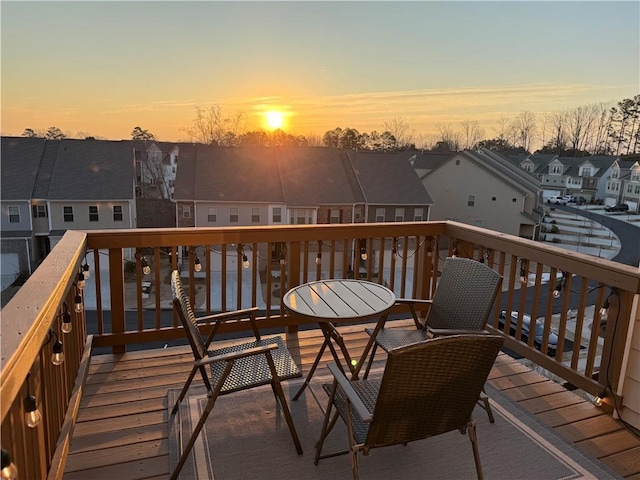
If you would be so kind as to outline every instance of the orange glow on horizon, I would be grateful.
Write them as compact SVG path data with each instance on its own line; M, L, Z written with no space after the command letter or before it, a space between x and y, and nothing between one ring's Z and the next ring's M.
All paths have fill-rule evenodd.
M273 110L265 113L265 118L266 126L271 130L275 130L284 128L284 117L285 117L284 113L280 111Z

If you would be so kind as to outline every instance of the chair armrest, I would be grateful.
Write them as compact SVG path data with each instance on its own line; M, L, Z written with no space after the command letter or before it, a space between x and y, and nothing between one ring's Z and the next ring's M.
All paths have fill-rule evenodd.
M475 330L455 329L433 328L427 327L427 332L432 334L434 336L462 335L467 334L474 334L478 335L485 334L489 334L489 332L485 330Z
M349 381L339 367L334 363L330 363L328 367L335 379L342 388L346 395L349 401L353 406L363 421L369 423L373 421L373 416L369 411L356 392Z
M201 366L217 362L226 362L254 355L264 354L279 347L274 343L261 346L249 348L241 351L228 353L205 358L194 362L194 366Z
M244 309L225 312L199 317L196 318L196 323L200 324L201 323L222 321L232 319L234 319L243 315L250 314L251 312L258 311L258 307L252 307Z

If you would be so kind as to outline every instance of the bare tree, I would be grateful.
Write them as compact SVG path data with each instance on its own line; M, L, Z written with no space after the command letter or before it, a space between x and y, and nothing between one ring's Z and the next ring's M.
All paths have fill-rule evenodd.
M412 143L412 137L410 133L410 128L407 122L401 117L395 117L390 121L384 123L384 127L385 131L390 133L395 139L397 148L404 148L408 146Z
M140 128L142 127L136 126L131 133L132 140L137 140L146 141L155 140L155 136L150 131Z
M191 140L200 143L211 145L233 145L237 142L237 138L244 132L245 124L245 116L241 113L236 113L230 116L225 116L219 106L211 106L207 109L200 107L196 107L196 114L191 127L186 127L181 130L188 134Z
M514 144L522 147L525 151L530 152L532 143L536 134L536 119L534 113L527 111L522 111L516 118L513 123L513 131L517 138L517 142L513 142Z
M46 131L45 138L49 140L60 140L68 137L67 136L60 128L53 126Z
M472 120L466 120L461 122L462 132L462 143L461 145L463 149L473 149L477 148L478 143L484 136L484 130L480 128L478 121Z
M441 143L447 143L451 151L455 151L460 149L461 140L461 136L459 132L452 130L451 126L447 124L438 124L436 127L438 131L439 138L437 140L436 144Z
M566 134L568 113L565 111L555 111L550 114L551 131L552 133L548 146L557 151L562 151L566 149L567 141Z

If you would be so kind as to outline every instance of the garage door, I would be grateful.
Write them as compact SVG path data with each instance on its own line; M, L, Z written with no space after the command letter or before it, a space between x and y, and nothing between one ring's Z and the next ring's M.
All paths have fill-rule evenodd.
M552 196L561 196L561 191L557 190L545 190L547 189L543 190L542 196L545 203L548 198Z
M0 258L1 272L1 286L2 290L7 288L18 278L20 270L19 262L19 258L17 253L2 253Z

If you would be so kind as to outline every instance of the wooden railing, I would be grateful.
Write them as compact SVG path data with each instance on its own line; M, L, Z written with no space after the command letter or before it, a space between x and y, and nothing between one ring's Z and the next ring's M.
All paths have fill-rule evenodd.
M185 336L171 308L170 271L180 268L192 302L203 314L253 305L260 306L263 327L294 330L299 327L282 312L281 296L290 287L310 280L354 276L387 285L398 297L431 298L445 257L455 255L478 259L504 275L503 288L487 327L507 335L506 347L593 396L605 389L620 402L621 375L628 360L630 326L638 319L637 300L640 289L640 276L636 268L507 235L454 222L401 223L218 228L111 230L67 233L35 273L2 311L2 448L8 451L26 478L58 477L62 469L92 347L107 348L118 354L138 344L149 347ZM35 395L45 420L36 429L25 427L23 401L28 392ZM540 339L530 334L526 342L519 340L526 314L542 323ZM49 333L52 329L63 342L66 360L61 366L53 366L49 359L56 337ZM500 311L517 312L515 330L511 335L508 321L500 322ZM72 313L73 332L61 333L61 322L66 308ZM89 265L90 275L82 291L78 280L84 264ZM80 293L84 308L79 314L74 311L75 296ZM228 326L229 331L242 331L248 327L242 321ZM608 318L604 319L599 307L609 304Z

